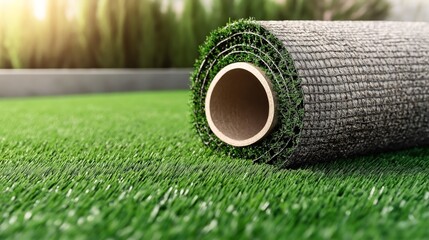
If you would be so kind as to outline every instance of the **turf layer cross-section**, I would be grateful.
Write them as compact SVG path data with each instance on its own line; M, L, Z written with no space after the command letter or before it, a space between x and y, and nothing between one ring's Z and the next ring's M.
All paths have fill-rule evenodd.
M379 22L329 22L307 21L275 21L261 22L242 20L231 24L212 33L201 48L201 58L197 61L192 80L192 116L195 129L206 145L235 157L287 166L387 151L429 144L429 23ZM255 99L253 92L243 87L222 95L223 102L206 99L211 84L219 72L235 63L250 63L262 71L269 80L276 99L277 123L268 135L256 143L246 146L233 146L226 140L221 141L215 133L223 130L239 140L251 131L245 126L259 126L257 118L249 117L249 113L260 113L252 109L241 110L245 105L242 99ZM214 117L221 120L209 125L206 109L210 102L217 106L212 109ZM220 131L213 130L217 123ZM259 102L248 102L252 106ZM246 91L253 94L246 97ZM249 78L245 73L241 78ZM262 102L259 106L268 106ZM236 74L235 80L241 77ZM232 104L224 103L229 100Z

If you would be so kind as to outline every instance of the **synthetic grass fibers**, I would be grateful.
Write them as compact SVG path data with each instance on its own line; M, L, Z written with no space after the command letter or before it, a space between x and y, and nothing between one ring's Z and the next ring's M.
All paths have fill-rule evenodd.
M313 164L298 170L283 170L267 164L254 164L250 161L231 158L221 153L215 153L204 146L192 130L187 103L190 96L188 92L172 92L168 93L118 94L93 96L48 98L0 101L0 239L122 239L188 239L192 238L209 239L329 239L335 238L352 239L427 239L429 232L429 149L422 148L393 153L358 158L348 161L335 161L324 164Z
M192 80L192 116L195 128L205 144L231 156L288 166L400 149L429 144L429 23L379 22L329 22L307 21L270 21L260 22L244 20L232 23L212 33L201 48L201 58L197 61Z

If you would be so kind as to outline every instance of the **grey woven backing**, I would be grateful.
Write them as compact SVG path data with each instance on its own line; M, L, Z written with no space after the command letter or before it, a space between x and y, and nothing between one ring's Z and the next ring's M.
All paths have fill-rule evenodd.
M262 26L271 32L282 41L291 55L302 82L305 112L299 145L289 160L295 163L324 160L381 151L429 144L429 23L374 22L339 22L289 21L287 22L260 22Z

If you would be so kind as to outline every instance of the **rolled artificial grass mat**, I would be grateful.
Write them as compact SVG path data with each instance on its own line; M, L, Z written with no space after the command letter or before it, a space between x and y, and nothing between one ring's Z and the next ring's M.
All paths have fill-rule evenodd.
M241 20L214 31L200 48L200 57L197 61L191 81L192 97L192 116L194 127L204 143L215 150L224 152L231 156L286 166L296 165L419 146L429 145L429 23L392 22L290 21L263 21Z

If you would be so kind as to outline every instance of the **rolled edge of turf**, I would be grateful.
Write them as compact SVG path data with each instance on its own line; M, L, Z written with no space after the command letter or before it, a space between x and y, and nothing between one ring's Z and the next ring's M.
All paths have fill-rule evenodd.
M201 58L196 61L195 68L191 78L192 103L192 120L196 131L204 143L213 149L224 152L233 157L252 159L257 162L276 163L276 160L282 159L279 163L289 158L299 143L299 136L304 113L303 108L303 95L298 76L291 57L279 39L255 21L249 20L239 20L215 31L210 35L200 49ZM273 90L276 94L277 110L277 123L268 136L249 146L237 147L227 144L218 138L209 127L205 112L205 106L206 96L210 85L217 73L227 66L239 62L251 63L265 72L267 78L271 80Z
M200 49L200 56L195 65L195 71L191 78L192 100L192 118L195 129L205 144L215 150L224 152L233 157L252 159L257 162L263 162L287 166L407 148L409 147L429 145L429 23L383 22L329 22L307 21L278 21L258 22L250 20L241 20L214 31ZM211 131L205 115L205 102L208 88L218 72L225 67L236 62L250 63L261 69L270 80L277 99L278 123L266 137L252 145L243 147L234 147L222 141Z

